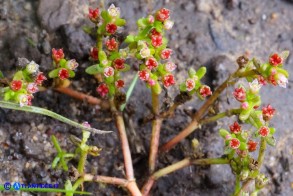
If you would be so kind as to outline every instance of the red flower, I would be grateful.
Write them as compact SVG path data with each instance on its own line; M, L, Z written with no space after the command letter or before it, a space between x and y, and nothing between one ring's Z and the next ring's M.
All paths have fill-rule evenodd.
M200 95L204 98L208 96L212 95L212 92L209 86L205 85L202 85L199 91Z
M163 22L169 18L170 16L170 11L168 9L164 8L163 8L159 10L158 10L156 14L156 20L158 20L162 22Z
M239 122L234 122L234 124L233 124L230 126L229 126L231 133L238 134L241 132L241 126L237 123Z
M270 131L268 127L264 126L262 126L259 130L258 132L260 136L265 137L269 135Z
M188 91L190 91L194 89L195 87L195 83L194 79L188 78L190 79L187 79L185 83L187 90Z
M117 49L118 48L118 44L116 40L114 39L116 38L111 38L113 39L108 39L106 42L107 49L110 51L113 51Z
M22 81L20 80L14 80L10 83L10 87L13 91L17 91L20 90L22 87Z
M165 49L163 50L162 50L160 55L162 59L169 59L173 51L170 49Z
M63 80L69 78L69 71L67 69L63 68L59 70L58 75L61 80Z
M244 88L240 87L238 88L236 88L233 93L234 97L239 101L242 102L246 100L246 93Z
M274 66L278 66L278 65L282 64L283 59L277 54L276 53L272 55L269 60L270 64Z
M155 28L151 30L150 38L151 36L151 38L155 36L161 36L161 34L162 33L158 32Z
M113 24L114 23L109 23L108 25L107 23L106 29L107 33L114 34L115 33L117 29L117 25Z
M42 85L43 81L48 79L42 74L44 73L40 72L39 72L35 79L35 83L39 85Z
M152 36L151 38L151 42L154 47L158 47L162 45L163 41L162 43L162 36L160 35L158 36Z
M249 140L247 144L248 146L248 151L251 152L255 151L257 147L257 142L253 141L254 140Z
M113 65L115 69L120 70L125 68L124 61L125 63L125 59L121 58L117 58L119 59L115 59L113 62Z
M89 11L88 16L91 21L95 23L98 21L99 17L99 9L97 8L95 9L89 8Z
M158 63L156 59L152 57L150 59L149 57L146 61L146 64L147 68L151 70L152 69L157 67L158 65Z
M267 83L265 78L263 76L259 75L257 79L258 79L259 84L263 85L267 85L265 84Z
M104 69L104 73L105 77L109 77L114 75L114 69L111 67L107 67Z
M139 71L139 78L143 81L147 81L149 79L150 75L146 70L141 70L143 71Z
M125 83L124 82L123 80L117 80L115 83L116 87L119 88L123 88Z
M27 105L31 106L32 104L33 95L27 95Z
M266 106L268 107L263 107L262 112L263 117L264 121L268 121L271 120L275 113L275 109L270 105Z
M38 90L38 87L36 83L30 83L27 85L27 89L28 93L32 94L38 92L39 88Z
M167 87L171 86L175 84L175 80L173 75L171 74L167 74L169 75L165 75L163 78L163 83L164 87L169 88Z
M109 89L108 86L104 83L102 84L101 84L97 87L96 91L103 97L107 95L109 93Z
M271 74L268 78L269 83L275 86L277 85L277 80L275 79L275 75L273 74Z
M96 47L92 47L90 50L90 56L92 59L93 60L98 60L98 48Z
M240 141L236 138L234 138L229 141L229 145L232 149L236 149L239 148L240 144Z
M62 59L64 58L64 54L63 49L57 49L53 48L52 51L52 56L53 60L57 63Z

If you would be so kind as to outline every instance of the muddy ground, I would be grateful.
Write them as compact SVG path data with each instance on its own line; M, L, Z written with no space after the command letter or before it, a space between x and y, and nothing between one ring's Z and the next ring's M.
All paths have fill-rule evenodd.
M171 18L176 22L173 30L168 34L171 48L175 50L174 62L178 64L177 77L178 81L182 81L188 68L192 66L197 68L201 65L207 66L209 73L205 82L215 87L231 72L236 69L235 59L244 53L265 60L273 52L279 52L285 49L293 51L293 0L287 0L211 0L177 1L173 0L153 1L150 7L147 1L109 0L106 5L113 3L121 8L122 15L128 22L125 31L136 32L135 20L146 15L149 7L156 9L164 6L172 10ZM51 69L50 50L54 47L63 47L68 57L77 59L80 64L79 71L72 84L72 88L97 96L95 91L96 83L92 77L85 74L84 70L88 65L88 51L95 41L82 31L82 27L90 24L85 17L89 5L96 6L100 2L91 0L38 0L0 0L0 69L8 78L17 67L17 57L24 57L35 61L41 65L41 69L47 72ZM50 165L55 153L49 137L56 134L63 148L69 150L73 148L68 138L70 134L80 136L79 130L49 118L38 115L0 109L0 183L17 181L31 183L57 183L63 185L67 175L64 171L51 170ZM290 81L287 89L265 87L262 91L264 104L272 104L278 111L272 123L277 129L277 147L268 149L263 170L271 179L271 183L262 191L261 195L293 195L293 159L292 155L293 143L292 124L293 100L292 81ZM228 195L233 192L234 178L228 166L197 167L193 166L161 178L153 189L152 195L210 195ZM33 105L47 108L76 121L88 121L94 127L107 130L116 130L110 113L51 90L36 95ZM140 180L145 173L150 131L150 124L141 125L141 120L148 112L147 106L150 102L149 93L142 82L138 82L129 104L127 121L133 121L133 127L137 135L131 134L131 149L133 153L136 177ZM219 127L226 127L232 120L223 119L219 123L204 127L192 134L169 153L160 158L159 167L173 163L190 154L190 141L196 137L200 142L205 157L222 156L223 142L217 133ZM123 161L116 131L112 135L94 136L89 142L104 148L99 158L89 158L87 170L98 174L123 177ZM179 108L175 117L164 122L162 132L162 143L178 133L190 120L185 111L194 111L203 103L198 100L194 100ZM85 189L98 195L127 195L124 191L113 186L107 186L88 183ZM230 95L233 89L229 88L223 95L218 105L220 111L227 107L232 108L235 104ZM293 69L293 56L291 55L284 66L292 73ZM174 88L169 96L174 97L178 89ZM129 83L133 75L126 76ZM227 99L231 100L229 105ZM144 182L138 181L140 185Z

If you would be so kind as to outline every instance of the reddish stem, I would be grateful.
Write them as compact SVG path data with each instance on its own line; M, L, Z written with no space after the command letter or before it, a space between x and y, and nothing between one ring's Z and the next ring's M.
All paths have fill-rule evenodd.
M159 95L158 95L153 92L152 93L152 100L153 112L155 116L155 118L152 123L152 133L150 145L149 164L149 172L150 174L154 172L155 170L156 162L158 151L160 135L161 126L162 122L162 119L158 116L160 111L159 100Z
M228 86L231 79L237 75L239 70L238 70L233 74L226 80L214 91L212 96L207 100L195 114L192 119L193 119L191 123L177 135L163 145L160 149L161 152L164 152L169 150L178 143L189 135L199 127L199 122L200 120L204 115L208 109L216 100L222 92Z
M76 91L70 88L58 87L53 89L59 92L70 96L76 99L81 100L85 100L90 104L95 105L99 105L104 109L105 109L109 108L109 104L108 102L83 93Z

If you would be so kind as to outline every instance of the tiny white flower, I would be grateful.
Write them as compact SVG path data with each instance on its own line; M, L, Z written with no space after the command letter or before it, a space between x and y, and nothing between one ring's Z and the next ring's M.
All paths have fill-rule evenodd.
M109 77L114 75L114 68L112 67L107 67L104 69L104 73L105 77Z
M36 73L39 69L39 65L37 64L33 61L31 61L26 67L27 72L31 74Z
M193 79L189 78L190 79L187 79L185 83L187 91L190 91L194 89L195 85L195 81Z
M120 8L119 7L115 7L114 3L113 5L112 3L108 9L108 12L110 16L115 17L120 15Z
M278 81L277 82L280 87L286 88L288 81L288 80L283 74L279 74L277 75Z
M256 79L254 80L252 81L254 82L249 83L249 85L251 92L255 94L258 93L258 92L262 86L263 85L259 83L257 79Z
M67 61L66 66L71 70L75 70L79 65L76 61L75 59L70 59L72 60Z
M174 24L174 22L170 20L166 20L165 22L164 20L164 28L167 30L173 29L172 28Z
M19 100L20 107L22 107L28 105L28 100L29 102L28 97L26 94L20 94L18 98Z
M143 48L147 47L147 45L145 41L140 40L137 42L138 46L138 47L142 47Z
M145 47L140 50L140 54L142 58L146 58L150 57L151 53L150 54L150 49L147 47Z
M27 91L32 94L38 92L39 88L38 90L38 87L36 83L29 83L27 86Z
M164 67L166 71L170 72L174 71L177 67L173 62L168 62L164 65L166 66Z
M127 58L129 53L130 52L128 46L127 48L121 49L120 48L119 52L122 58Z

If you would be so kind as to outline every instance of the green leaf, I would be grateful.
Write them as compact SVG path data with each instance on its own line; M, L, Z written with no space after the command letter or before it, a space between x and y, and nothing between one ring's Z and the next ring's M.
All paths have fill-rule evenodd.
M267 143L271 146L275 146L276 145L276 141L274 137L272 136L268 136L265 138Z
M90 34L92 33L93 28L89 26L83 26L82 28L85 33Z
M241 142L239 148L241 150L246 150L247 148L247 144L245 142Z
M66 68L67 60L65 59L61 59L59 62L60 67L65 68Z
M139 32L138 36L136 36L136 41L144 39L147 35L148 35L149 31L153 28L150 26L148 27L143 30Z
M196 73L197 76L199 80L206 74L206 67L200 67Z
M220 129L219 132L220 136L224 138L225 139L228 134L230 134L227 130L223 129Z
M69 191L67 193L66 191L66 196L73 196L73 193L74 191L70 180L67 180L65 183L65 190Z
M69 70L69 74L70 78L73 78L75 76L75 72L71 70Z
M109 93L110 95L114 95L115 93L115 86L113 85L109 85ZM114 80L114 79L112 76L113 80ZM109 76L108 78L110 78Z
M118 58L120 58L120 53L118 52L113 52L109 58L109 60L113 61L114 60Z
M155 94L159 95L161 93L162 89L159 83L157 81L156 83L153 87L152 85L152 90Z
M157 32L158 31L160 34L162 32L163 26L162 22L158 21L155 21L154 24L154 26Z
M192 68L191 67L188 71L188 74L190 78L192 78L196 76L196 71Z
M58 157L55 157L52 163L52 168L55 169L57 165L60 160L60 157L56 156Z
M124 26L126 24L126 20L119 18L117 18L115 24L118 26Z
M183 92L187 91L186 84L185 83L181 83L179 87L180 91Z
M276 68L278 73L279 73L283 74L287 79L289 77L289 73L285 70L281 68Z
M60 69L58 68L59 69L55 69L49 72L48 76L51 78L55 78L59 76L58 75Z
M0 79L4 78L4 73L3 75L2 71L0 71Z
M143 18L141 18L137 20L137 26L140 28L145 28L148 24L147 19Z
M86 72L87 73L91 75L93 75L99 73L103 73L103 68L100 67L99 64L94 64L96 65L93 65L89 67L85 70Z
M125 68L118 71L125 72L126 72L130 70L130 65L128 64L124 64L125 67L123 67Z
M104 20L104 24L109 23L111 21L111 17L108 12L108 11L103 10L101 13L101 16Z
M105 77L105 81L108 85L109 84L114 82L114 77L112 76L108 76L110 77Z
M248 109L246 110L242 110L239 116L239 119L242 121L244 121L248 119L252 110L253 109Z
M100 63L106 60L107 60L107 56L105 52L103 51L99 51L98 55Z
M273 135L276 131L277 130L273 127L269 128L270 130L270 134Z
M125 43L131 43L135 41L135 36L131 35L128 35L125 40Z

